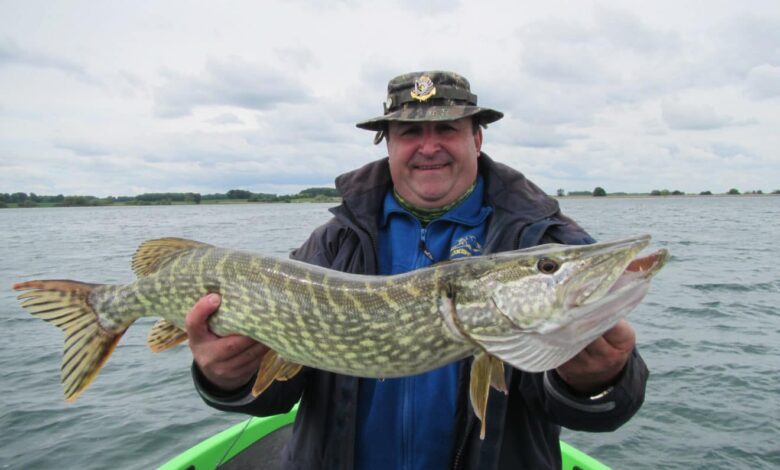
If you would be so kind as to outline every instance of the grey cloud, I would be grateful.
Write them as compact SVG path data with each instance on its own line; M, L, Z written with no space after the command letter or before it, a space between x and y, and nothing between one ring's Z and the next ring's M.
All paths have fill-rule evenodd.
M568 49L552 48L545 48L532 55L525 56L523 60L524 71L537 78L545 80L550 80L563 83L583 85L596 82L603 76L603 67L599 58L591 54L586 50L577 51Z
M295 65L298 69L303 69L314 65L318 65L315 54L309 49L301 47L278 47L274 51L280 61Z
M710 144L711 151L716 155L723 158L744 157L752 158L755 156L753 152L741 145L733 143L722 143L714 143Z
M736 18L720 27L713 35L718 42L718 64L729 74L734 75L741 79L745 77L752 68L764 64L779 65L780 61L780 19L766 17L746 16Z
M746 85L746 89L749 95L754 98L759 99L771 98L780 96L780 67L767 64L762 65L752 68L748 74Z
M695 80L695 75L680 72L686 66L679 63L679 52L682 48L682 39L671 31L651 27L634 15L614 9L599 9L592 25L582 21L551 20L534 23L517 31L524 48L519 56L520 78L498 83L482 94L486 99L484 103L506 103L506 110L528 122L539 125L566 125L589 126L601 110L618 105L634 105L652 97L662 96Z
M67 150L72 152L78 156L88 157L108 155L112 153L111 150L100 144L92 143L93 142L57 140L53 144L55 148Z
M272 184L282 186L288 185L301 186L328 186L333 187L333 175L309 174L281 174L259 175L254 174L249 175L236 172L227 175L226 179L220 181L219 186L223 192L229 188L250 188L251 191L260 186Z
M290 104L284 104L275 109L264 113L260 113L256 116L257 128L244 133L244 137L249 145L261 146L266 145L289 145L293 146L308 145L325 146L333 144L340 144L352 142L355 136L367 132L356 128L353 109L350 103L343 103L339 101L327 100L314 103Z
M705 104L704 105L688 104L667 100L662 103L662 116L664 121L669 128L677 130L707 130L718 129L726 127L751 124L754 121L746 120L739 121L730 116L722 115L717 112L713 106Z
M362 88L365 94L370 94L373 101L381 108L381 103L385 100L387 87L388 82L397 75L412 72L416 70L399 70L393 65L380 62L372 61L372 58L361 64L360 77Z
M243 124L243 121L234 114L232 113L224 113L207 120L206 122L213 124L220 125L239 124Z
M669 143L665 144L661 144L659 147L663 149L670 155L675 157L680 155L680 149L679 145L672 143Z
M580 22L553 20L537 23L518 31L524 45L524 52L521 58L523 71L536 78L582 87L599 83L605 83L613 86L631 82L630 73L637 65L655 60L679 49L680 38L668 31L653 29L632 14L612 8L603 8L597 11L595 26L587 26Z
M19 65L47 69L56 70L74 77L80 80L90 83L95 83L96 81L85 69L82 65L75 62L60 58L41 52L31 50L20 47L17 43L9 39L0 41L0 66Z
M622 49L630 49L642 54L664 52L676 48L680 42L680 37L668 31L653 29L634 14L612 8L603 8L598 11L597 17L598 31L591 38L605 37L613 46Z
M152 164L177 164L188 163L198 166L207 166L221 163L226 164L251 160L256 157L257 149L248 144L245 132L240 132L221 134L207 134L199 132L168 135L157 142L153 151L144 151L138 152L144 162Z
M539 25L524 30L521 34L525 45L521 58L522 71L531 77L542 80L582 86L593 83L606 75L604 72L605 66L600 57L590 43L593 39L577 38L576 31L577 27L573 25L566 26L562 23L548 23L551 30L547 30Z
M433 16L447 14L455 10L460 6L461 2L457 0L429 0L422 2L418 0L398 0L398 4L402 7L408 9L416 15L424 15Z
M311 98L309 93L296 77L265 65L246 62L239 58L212 60L208 62L203 73L197 77L188 77L172 72L164 72L168 79L166 84L158 89L155 97L156 103L156 115L163 117L177 117L189 115L193 108L200 106L232 106L256 110L266 110L271 109L282 103L292 103L305 101Z
M482 92L477 91L480 103L495 108L508 114L510 118L519 119L529 124L539 126L553 126L565 124L587 125L591 122L596 111L605 105L605 97L596 89L579 88L575 86L560 86L546 82L533 80L522 80L515 83L490 87Z
M134 90L141 91L146 91L146 83L136 74L131 71L127 70L119 70L118 73L121 78L128 86Z
M487 141L516 146L535 148L559 148L567 146L571 140L584 138L584 136L564 131L555 126L543 126L529 125L526 123L515 122L502 126L494 131L492 129L490 136L485 138Z

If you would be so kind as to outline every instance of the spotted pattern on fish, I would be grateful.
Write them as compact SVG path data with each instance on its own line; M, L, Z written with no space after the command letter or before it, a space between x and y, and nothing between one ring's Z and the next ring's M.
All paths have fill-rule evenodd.
M148 342L156 350L163 350L184 340L185 316L199 299L211 291L223 296L219 311L209 317L209 327L216 335L247 335L267 345L281 361L280 381L297 372L297 364L354 376L383 378L418 374L475 354L487 353L524 370L539 371L558 366L615 323L644 297L652 277L664 263L668 254L662 250L629 265L636 254L649 243L647 235L585 246L546 245L525 250L462 258L391 277L347 274L296 261L279 259L180 239L163 239L144 242L133 259L133 268L140 278L127 285L86 284L75 281L29 281L17 284L22 303L31 313L62 328L67 334L62 371L67 399L74 399L90 383L126 329L139 317L158 316L166 321L156 325ZM542 259L557 269L546 272L539 267ZM493 361L483 360L484 367L496 367Z

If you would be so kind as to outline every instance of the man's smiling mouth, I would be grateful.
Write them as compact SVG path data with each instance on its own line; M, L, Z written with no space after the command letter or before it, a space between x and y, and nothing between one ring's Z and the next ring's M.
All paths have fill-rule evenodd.
M438 164L429 164L415 165L414 168L418 170L434 170L441 169L447 166L449 164L447 163L442 163Z

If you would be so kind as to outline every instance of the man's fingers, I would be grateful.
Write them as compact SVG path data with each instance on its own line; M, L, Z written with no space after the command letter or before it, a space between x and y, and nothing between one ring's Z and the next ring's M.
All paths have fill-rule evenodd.
M225 390L233 390L243 385L257 372L262 358L268 350L266 346L248 337L235 335L221 337L210 331L208 324L208 317L218 310L221 300L219 294L209 294L200 299L189 312L185 320L185 325L189 338L189 344L195 363L207 379L218 388Z
M220 295L211 293L201 298L193 307L187 315L185 321L185 325L190 342L198 342L216 337L208 328L207 320L210 315L216 312L221 302Z
M257 358L263 355L260 352L262 348L267 348L253 339L248 337L235 335L236 336L227 336L220 339L221 347L221 360L230 360L236 357L244 357L248 356Z
M253 346L244 350L238 355L234 356L226 361L225 364L233 368L241 369L254 367L254 370L258 368L262 359L268 350L268 348L262 344L255 342Z
M208 374L209 370L216 367L221 370L226 369L230 369L238 365L254 361L259 362L259 359L262 355L262 350L258 346L264 347L259 343L252 339L247 337L234 335L232 336L221 337L208 333L213 335L213 339L200 343L190 343L194 358L197 364Z
M614 327L592 342L578 354L557 369L559 376L570 385L581 392L590 392L595 391L612 382L624 367L635 345L635 330L625 321L621 320Z
M269 349L263 345L255 342L253 346L243 350L238 354L210 365L200 368L206 376L213 383L224 386L227 389L239 386L246 382L250 377L256 373L260 366L261 360L264 355ZM235 337L229 337L218 340L231 339Z
M583 352L585 356L595 358L602 357L608 355L614 348L607 342L603 336L597 338L587 346L585 348L582 352Z
M635 331L626 320L620 320L615 326L606 332L601 337L609 347L623 351L629 351L633 349L636 339Z

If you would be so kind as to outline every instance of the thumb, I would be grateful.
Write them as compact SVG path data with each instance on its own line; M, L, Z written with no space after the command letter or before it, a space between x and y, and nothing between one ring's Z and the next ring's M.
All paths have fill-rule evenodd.
M187 315L185 321L185 325L187 332L190 341L198 342L204 340L212 339L216 337L209 329L207 321L209 316L217 311L221 302L221 297L215 293L211 293L201 298L193 307Z
M633 349L636 339L635 331L626 320L621 320L612 328L604 333L603 338L614 348L625 351Z

